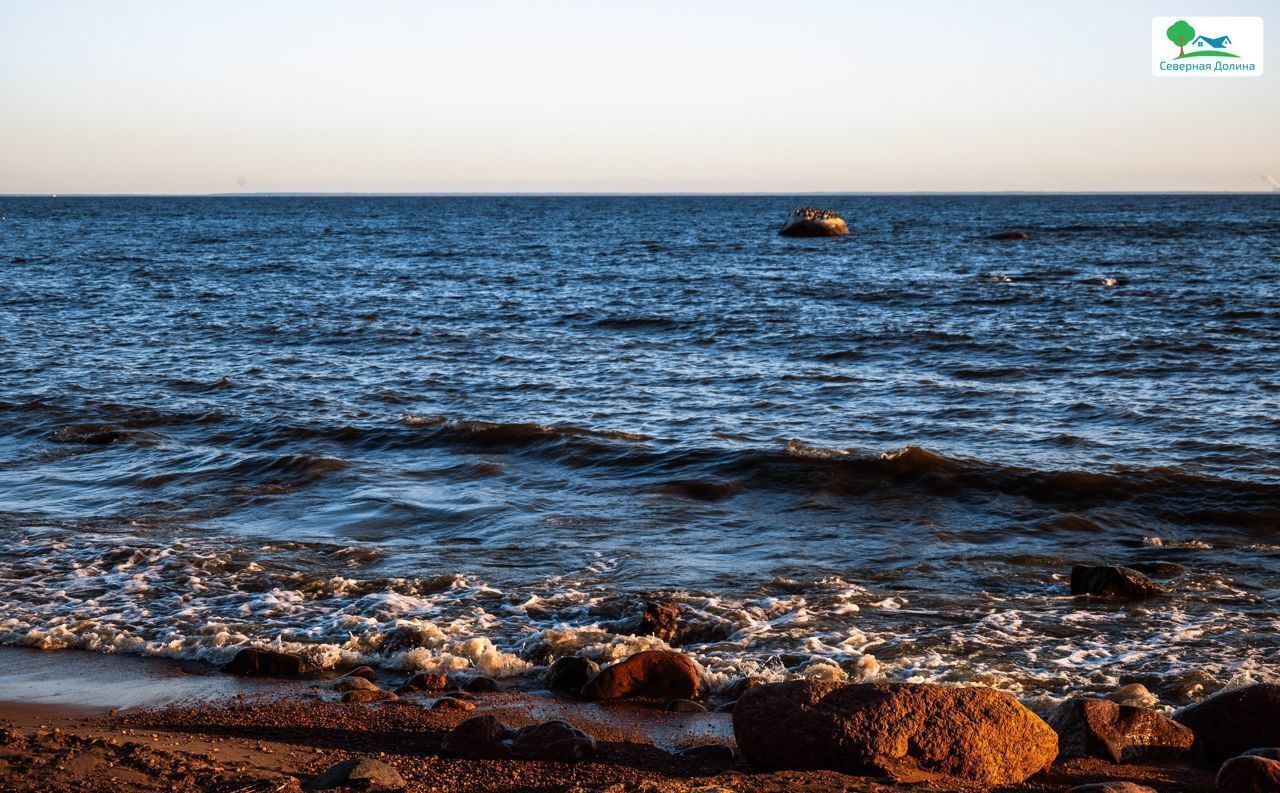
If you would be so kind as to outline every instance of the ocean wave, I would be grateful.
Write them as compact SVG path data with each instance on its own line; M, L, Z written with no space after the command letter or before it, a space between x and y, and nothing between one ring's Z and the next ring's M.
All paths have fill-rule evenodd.
M1177 523L1226 526L1264 532L1280 522L1280 482L1228 478L1170 466L1149 468L1115 465L1093 470L1041 469L989 460L952 456L913 444L885 454L849 448L811 446L795 440L776 446L668 444L640 432L565 424L490 421L407 414L398 420L328 425L273 422L264 426L213 410L162 410L116 402L92 407L93 421L63 421L78 414L55 401L0 402L0 414L45 413L44 420L16 419L22 433L41 427L51 442L91 446L150 445L171 439L177 431L211 425L211 431L197 431L193 443L227 451L210 466L207 450L173 459L173 470L152 472L152 485L195 474L260 480L276 475L298 484L346 467L341 458L369 451L441 450L511 455L633 481L640 490L695 500L720 501L753 491L813 493L848 497L880 492L915 491L934 497L968 498L990 493L1075 509L1106 505ZM998 379L1016 377L1017 369L980 372L956 370L957 374ZM502 473L502 461L488 458L476 476ZM1054 445L1087 446L1083 439L1059 435ZM305 451L317 443L326 451ZM219 380L209 387L226 388Z

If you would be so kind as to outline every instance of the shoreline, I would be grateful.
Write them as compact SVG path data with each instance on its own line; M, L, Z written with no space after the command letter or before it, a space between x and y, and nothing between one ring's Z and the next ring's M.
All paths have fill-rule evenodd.
M681 748L709 744L735 745L730 713L674 713L631 704L601 704L568 699L544 691L514 690L470 694L471 710L431 709L441 692L420 692L387 702L342 704L332 686L336 675L299 680L236 678L202 665L74 651L43 651L4 647L0 653L0 778L13 791L155 790L266 791L302 790L309 778L352 756L375 758L399 770L408 790L545 791L772 791L903 790L913 787L829 771L756 771L741 759L698 759L673 754ZM560 718L596 739L596 757L578 762L454 759L441 752L442 737L460 722L479 714L493 715L512 728ZM1092 782L1129 780L1164 793L1213 791L1213 772L1187 763L1160 765L1115 765L1097 759L1070 759L1005 790L1054 791ZM981 786L952 782L925 784L929 790L979 790ZM383 672L379 680L389 687L402 676Z

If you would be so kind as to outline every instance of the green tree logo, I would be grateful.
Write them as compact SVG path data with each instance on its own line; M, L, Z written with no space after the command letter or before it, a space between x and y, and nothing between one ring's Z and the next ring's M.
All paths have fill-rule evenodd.
M1196 34L1194 29L1189 23L1184 20L1179 20L1169 27L1166 32L1167 38L1174 44L1180 47L1179 58L1185 55L1184 47L1194 39Z

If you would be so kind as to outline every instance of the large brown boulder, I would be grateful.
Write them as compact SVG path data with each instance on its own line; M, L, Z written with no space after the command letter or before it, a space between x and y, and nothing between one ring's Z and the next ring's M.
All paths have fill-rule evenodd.
M1191 749L1195 739L1194 733L1186 727L1150 710L1099 699L1072 699L1061 704L1047 722L1058 733L1060 757L1097 757L1117 763L1164 761L1177 759Z
M1280 684L1264 683L1222 692L1183 709L1174 716L1175 720L1192 729L1201 743L1205 759L1213 763L1218 763L1254 748L1280 746Z
M243 676L281 677L285 678L302 676L310 672L311 668L302 658L281 652L254 648L245 648L238 651L231 661L221 667L221 672Z
M1075 565L1071 573L1071 594L1077 596L1084 595L1113 600L1134 600L1152 597L1167 592L1164 588L1137 571L1127 567L1117 566L1097 566Z
M921 782L949 777L989 786L1018 783L1052 763L1057 754L1057 735L1040 718L1007 695L988 688L942 686L927 684L841 684L803 680L757 686L744 692L733 711L733 728L740 750L753 765L766 769L826 769L861 775L883 775L900 782Z
M663 702L673 699L697 699L701 686L702 671L698 664L683 654L673 651L653 650L641 652L611 666L604 668L583 687L582 696L586 699L603 701L625 699L635 699Z
M1280 789L1280 761L1256 755L1244 755L1227 760L1219 770L1214 784L1218 793L1277 793Z

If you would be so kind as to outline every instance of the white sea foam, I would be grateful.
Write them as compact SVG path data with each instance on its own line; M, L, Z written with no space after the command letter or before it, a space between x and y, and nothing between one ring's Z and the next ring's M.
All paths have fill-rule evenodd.
M55 539L26 534L11 541L11 553L0 559L0 580L9 592L9 606L0 620L0 642L50 649L79 649L225 662L242 646L257 645L300 654L323 668L364 662L407 671L474 671L499 678L530 674L555 657L580 653L607 664L639 651L669 647L657 637L628 635L619 628L613 594L598 578L619 567L619 559L596 555L579 575L560 575L509 591L460 572L421 578L379 578L362 572L372 557L345 548L310 549L286 543L235 546L214 540L184 539L162 546L138 537L86 534ZM1066 596L987 597L965 613L950 607L945 621L923 593L891 593L835 575L812 580L778 579L739 593L675 592L688 622L708 627L707 635L679 648L702 663L709 686L720 686L745 673L776 681L800 676L825 680L893 680L990 685L1036 702L1077 690L1114 691L1128 674L1163 677L1182 687L1156 696L1192 696L1223 685L1275 678L1269 646L1221 646L1217 638L1227 631L1280 632L1280 618L1264 625L1227 607L1189 610L1172 601L1135 607L1142 617L1118 633L1111 610L1083 606ZM1219 576L1187 577L1186 586L1222 597L1257 598ZM308 570L310 553L348 565L340 570ZM1194 648L1194 662L1180 661L1178 648Z

